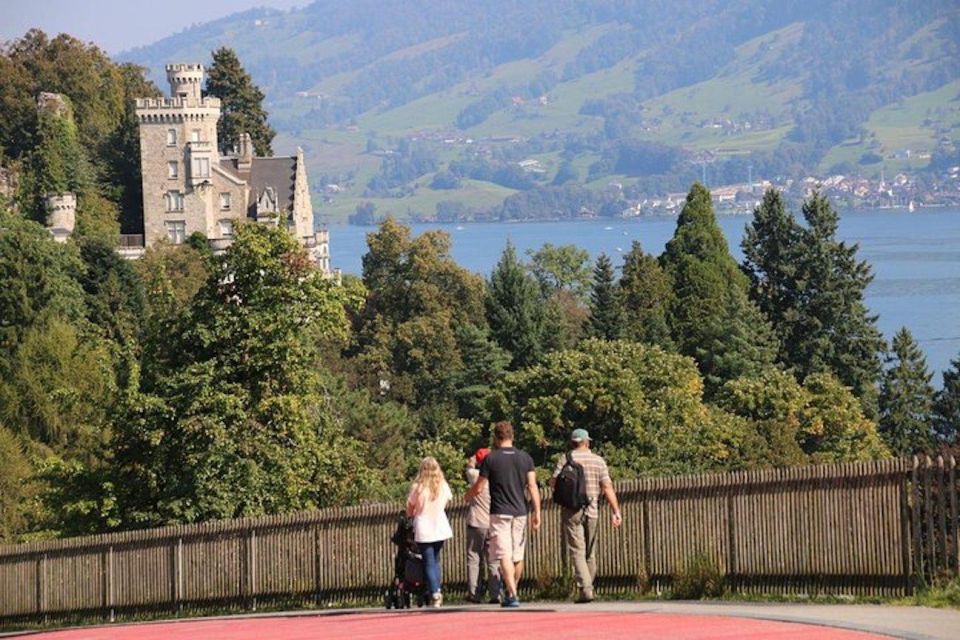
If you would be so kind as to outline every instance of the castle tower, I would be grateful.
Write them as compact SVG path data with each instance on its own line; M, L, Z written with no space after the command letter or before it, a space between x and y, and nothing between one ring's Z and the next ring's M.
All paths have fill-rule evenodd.
M200 102L202 94L201 90L204 78L204 69L202 64L171 64L166 66L166 74L172 97L189 99L195 102Z
M69 239L75 229L77 200L75 194L71 192L48 195L46 199L47 221L47 228L57 242L63 243Z
M172 64L165 67L172 95L168 98L144 98L136 100L136 113L139 124L143 189L144 239L146 247L166 238L175 243L182 242L192 233L199 232L212 239L220 236L219 214L222 202L235 206L245 205L242 181L233 180L231 186L214 188L214 178L220 161L216 127L221 111L220 99L213 97L204 97L201 90L204 77L203 65L198 64Z

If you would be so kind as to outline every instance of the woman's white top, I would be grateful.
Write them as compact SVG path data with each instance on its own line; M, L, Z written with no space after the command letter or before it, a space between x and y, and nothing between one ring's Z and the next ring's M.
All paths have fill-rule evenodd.
M452 493L447 483L443 481L436 499L430 501L428 492L420 493L412 489L408 497L408 504L413 506L414 519L413 523L415 541L424 543L442 541L453 537L452 530L445 512L446 505L452 498Z

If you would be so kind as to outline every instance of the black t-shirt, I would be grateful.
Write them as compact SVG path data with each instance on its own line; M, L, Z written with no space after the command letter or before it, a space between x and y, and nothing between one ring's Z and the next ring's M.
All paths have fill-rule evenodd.
M488 479L490 494L490 515L526 516L528 511L525 495L527 484L527 474L534 470L534 464L531 457L525 452L512 447L495 449L484 459L479 469L480 475Z

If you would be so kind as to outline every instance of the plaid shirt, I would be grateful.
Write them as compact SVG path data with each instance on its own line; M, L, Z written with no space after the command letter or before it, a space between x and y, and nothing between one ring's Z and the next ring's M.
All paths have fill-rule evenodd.
M612 483L605 460L590 450L575 449L571 452L573 460L583 466L586 483L586 493L591 502L585 511L585 516L594 519L598 517L598 506L602 483ZM559 475L566 461L566 454L562 454L557 461L553 475L554 479Z

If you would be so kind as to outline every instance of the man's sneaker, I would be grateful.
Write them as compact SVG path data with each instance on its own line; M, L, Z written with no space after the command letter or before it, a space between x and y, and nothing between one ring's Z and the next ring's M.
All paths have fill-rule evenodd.
M442 598L442 593L439 592L432 595L432 605L434 608L438 608L442 606L443 596Z
M481 602L481 598L476 595L472 594L468 594L465 599L467 603L476 604L480 604Z
M488 602L488 604L495 605L495 604L499 604L501 601L499 597L491 597Z
M506 608L516 608L520 607L520 600L515 596L506 596L501 602L501 607Z
M589 590L585 589L580 591L580 595L575 601L575 603L588 603L594 601L594 595L592 589Z

